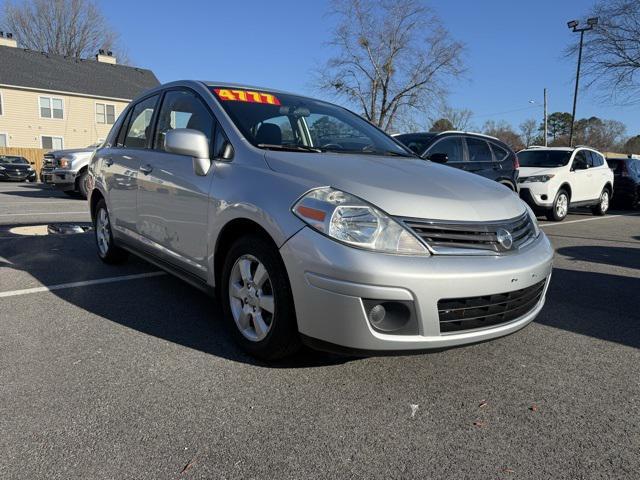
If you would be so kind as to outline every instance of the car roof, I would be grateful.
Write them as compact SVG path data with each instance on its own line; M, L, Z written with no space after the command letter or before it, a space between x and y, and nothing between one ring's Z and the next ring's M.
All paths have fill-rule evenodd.
M200 81L208 87L216 87L231 88L248 89L268 92L288 95L292 95L309 99L323 101L323 100L292 92L276 89L269 87L258 86L239 83L228 82L208 81Z
M403 133L399 133L391 135L395 137L402 135L421 135L433 137L442 135L457 134L469 135L474 136L486 138L504 143L496 137L488 135L481 133L465 131L455 130L446 130L448 131L436 132L423 132Z

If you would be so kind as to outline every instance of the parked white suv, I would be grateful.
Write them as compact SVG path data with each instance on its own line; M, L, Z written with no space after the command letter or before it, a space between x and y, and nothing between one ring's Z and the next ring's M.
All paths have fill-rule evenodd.
M549 220L560 221L566 217L569 207L590 206L594 215L603 215L607 212L613 193L613 174L601 153L588 147L579 146L574 148L564 147L531 147L517 153L520 165L519 188L521 198L530 205L535 212L545 214Z

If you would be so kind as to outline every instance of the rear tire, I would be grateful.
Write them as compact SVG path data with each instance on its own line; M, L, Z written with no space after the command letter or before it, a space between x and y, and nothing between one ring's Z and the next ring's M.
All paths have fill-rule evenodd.
M608 188L604 188L601 194L600 199L598 204L592 207L592 211L593 215L600 216L605 215L609 208L610 202L610 194Z
M278 251L273 244L261 236L252 235L239 238L231 247L226 256L221 276L219 292L225 318L235 339L245 351L254 356L266 360L275 360L291 355L300 349L301 343L298 331L294 304L287 272Z
M98 256L105 264L119 264L125 262L128 256L128 252L116 246L114 242L109 215L104 198L97 202L93 223L94 235L96 242Z
M566 190L562 189L558 191L551 210L546 213L547 219L551 221L562 221L567 216L570 199L569 195Z

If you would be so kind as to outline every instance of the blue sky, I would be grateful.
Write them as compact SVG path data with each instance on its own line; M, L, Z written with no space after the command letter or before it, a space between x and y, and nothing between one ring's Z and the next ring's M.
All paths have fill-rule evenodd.
M228 2L200 0L183 0L169 9L168 3L148 0L104 0L100 2L104 12L126 45L133 64L151 68L162 82L186 78L235 81L319 96L312 86L313 72L331 53L326 43L331 37L335 19L326 15L329 2L322 0L287 0ZM516 126L527 118L542 119L542 107L528 103L533 99L541 106L544 86L548 89L550 111L571 111L576 59L562 56L567 43L579 40L566 26L567 20L584 18L592 5L592 0L512 0L426 1L440 17L454 38L466 44L466 78L450 86L449 103L457 108L468 108L475 113L474 124L481 125L486 119L505 120ZM595 116L620 120L627 124L627 134L640 134L639 106L617 106L603 103L598 92L581 90L576 117Z

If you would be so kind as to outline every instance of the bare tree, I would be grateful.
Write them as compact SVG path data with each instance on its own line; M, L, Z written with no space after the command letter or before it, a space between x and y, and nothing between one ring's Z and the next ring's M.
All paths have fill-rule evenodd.
M535 138L537 138L537 134L539 129L538 123L534 118L523 121L519 126L521 139L525 146L530 146Z
M483 126L483 133L497 138L508 145L515 151L521 150L524 146L520 136L516 133L508 122L504 121L487 120Z
M74 57L88 57L96 54L99 49L115 50L120 62L124 62L126 54L118 46L118 36L110 26L94 2L90 0L26 0L18 5L8 1L5 5L2 20L2 30L14 33L21 46L34 50Z
M441 98L446 92L445 84L462 73L462 45L452 39L434 13L417 0L333 0L332 11L339 19L331 44L337 51L336 55L328 60L326 67L321 71L317 82L320 89L339 95L356 106L366 119L387 131L416 112L425 112L436 98Z
M446 119L450 122L454 130L466 131L473 130L473 128L471 120L473 116L473 112L468 109L457 109L443 103L436 118Z
M640 0L599 0L589 14L599 18L599 23L594 29L586 34L583 51L583 62L585 76L589 79L588 86L596 84L611 98L626 102L640 102L640 80L638 76L640 72ZM577 55L577 44L572 44L567 50L567 54L572 56Z

